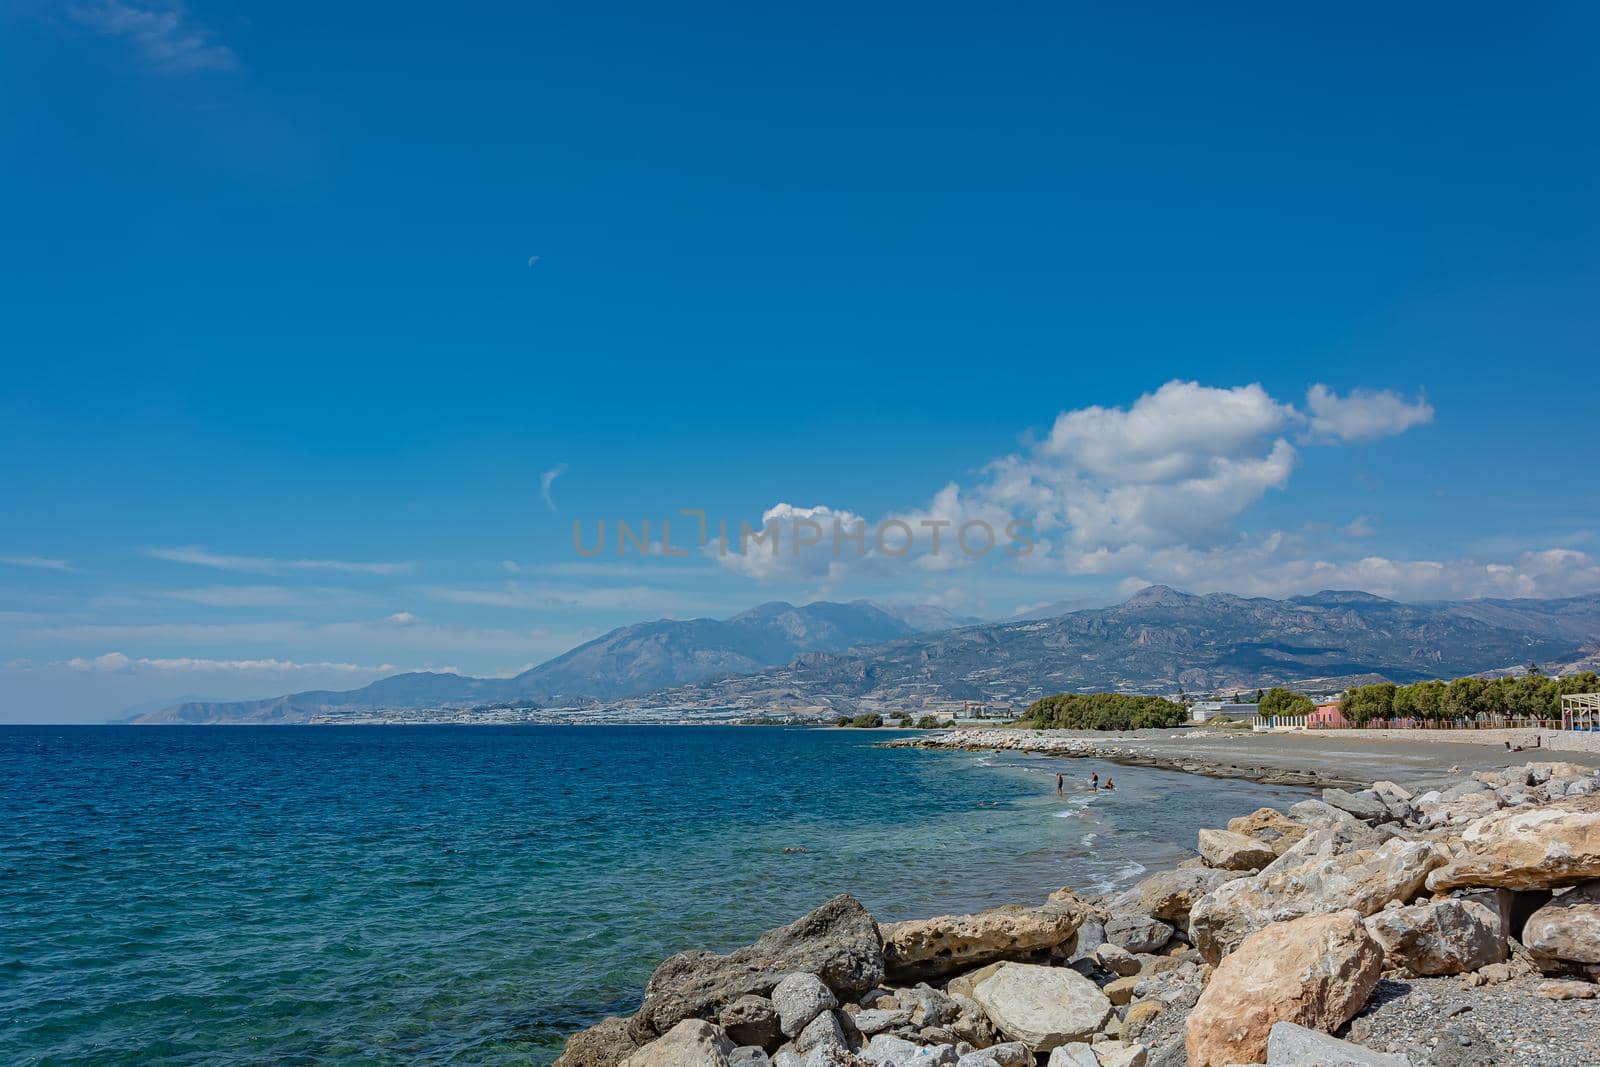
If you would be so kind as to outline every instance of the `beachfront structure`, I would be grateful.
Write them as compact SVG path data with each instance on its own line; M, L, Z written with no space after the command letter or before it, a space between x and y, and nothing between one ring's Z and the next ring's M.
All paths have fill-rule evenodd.
M1600 731L1600 693L1561 695L1562 730Z
M1197 701L1190 708L1190 717L1193 722L1202 723L1219 716L1240 719L1256 717L1258 706L1254 703L1232 702L1220 701Z
M1313 729L1345 728L1350 725L1340 710L1340 705L1338 701L1319 703L1307 717L1307 727Z

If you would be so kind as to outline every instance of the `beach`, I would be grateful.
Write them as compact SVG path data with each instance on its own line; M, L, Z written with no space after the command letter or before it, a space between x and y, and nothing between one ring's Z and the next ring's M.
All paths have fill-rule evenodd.
M971 727L923 734L890 742L899 746L1019 751L1171 769L1213 777L1241 778L1273 784L1362 787L1373 781L1389 779L1426 789L1450 783L1471 772L1501 768L1511 759L1555 759L1600 768L1600 753L1525 749L1521 754L1508 751L1496 732L1348 730L1261 732L1235 728L1193 728L1123 732L1069 731Z
M1125 781L1151 772L1296 787L1292 802L1239 812L1198 834L1185 859L1153 866L1135 885L1095 894L1065 886L1047 897L980 912L880 923L846 895L730 954L687 953L667 959L647 983L639 1012L609 1019L569 1040L557 1067L905 1067L929 1064L982 1067L1217 1067L1229 1064L1366 1064L1381 1067L1568 1067L1600 1061L1600 946L1587 931L1600 920L1600 777L1594 756L1563 761L1483 743L1203 730L1104 735L974 728L896 738L882 747L1022 755L1069 772L1074 787L1087 767Z

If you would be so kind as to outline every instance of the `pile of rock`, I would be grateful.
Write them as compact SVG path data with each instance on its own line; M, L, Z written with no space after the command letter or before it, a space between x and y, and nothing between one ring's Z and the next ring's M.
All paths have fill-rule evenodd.
M608 1020L570 1040L557 1067L1123 1067L1267 1063L1408 1064L1410 1059L1332 1037L1363 1011L1381 979L1459 974L1463 990L1523 978L1551 999L1600 994L1600 777L1587 767L1535 762L1418 796L1389 781L1355 793L1334 788L1283 813L1266 808L1199 835L1196 858L1109 898L1090 901L1063 889L1043 904L879 926L859 903L846 895L730 954L684 953L666 960L652 976L636 1016Z

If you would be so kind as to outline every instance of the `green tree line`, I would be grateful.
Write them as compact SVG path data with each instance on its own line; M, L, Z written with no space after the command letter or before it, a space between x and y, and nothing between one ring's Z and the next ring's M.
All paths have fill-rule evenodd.
M1592 671L1560 678L1549 678L1534 674L1493 679L1466 677L1447 682L1434 680L1399 686L1388 682L1352 688L1344 693L1340 702L1341 715L1353 723L1362 724L1376 720L1411 718L1433 722L1461 720L1481 715L1559 719L1561 695L1600 691L1600 678Z
M1017 725L1038 728L1117 730L1174 727L1187 720L1187 710L1181 705L1155 696L1139 696L1111 693L1059 694L1039 699L1029 706Z

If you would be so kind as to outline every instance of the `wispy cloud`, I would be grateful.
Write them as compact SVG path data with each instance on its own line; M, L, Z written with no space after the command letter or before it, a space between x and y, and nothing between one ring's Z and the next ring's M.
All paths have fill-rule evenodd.
M213 552L200 546L152 547L144 552L148 557L170 562L247 573L322 572L381 575L406 574L414 568L413 562L364 562L322 559L288 559L234 555Z
M27 568L60 571L69 571L73 569L69 561L63 559L34 556L0 556L0 564L11 566Z
M496 587L429 587L420 591L431 599L451 604L524 610L619 610L700 613L719 609L702 596L641 585L615 586L562 586L510 582Z
M67 11L74 21L100 35L126 39L152 68L165 73L231 70L238 66L236 54L227 46L210 41L209 31L191 24L181 6L143 7L114 0L98 0L100 2L70 6Z
M63 663L70 670L88 672L123 673L141 670L176 672L229 672L272 673L317 670L354 674L389 674L399 670L394 664L363 665L343 662L298 662L273 658L232 660L188 657L165 658L132 657L120 652L111 652L92 657L75 657ZM429 668L448 673L457 673L454 668Z
M541 497L549 510L553 512L558 510L553 500L551 491L554 481L567 471L567 465L562 463L542 472L540 478Z

